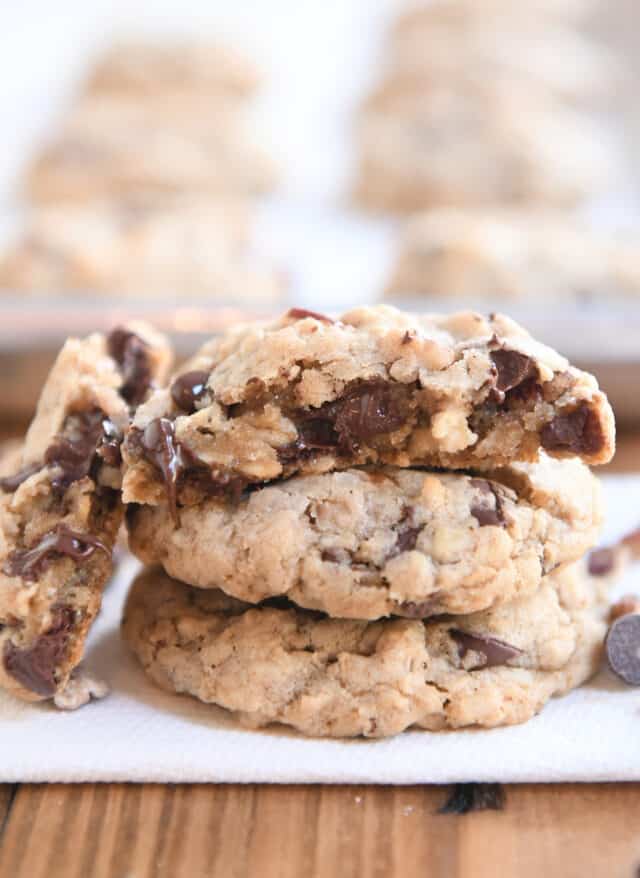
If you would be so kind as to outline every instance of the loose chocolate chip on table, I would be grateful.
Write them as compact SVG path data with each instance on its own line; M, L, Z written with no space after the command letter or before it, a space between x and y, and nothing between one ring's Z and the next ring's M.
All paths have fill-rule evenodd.
M606 651L609 664L612 670L627 683L633 685L640 685L640 614L621 615L611 626L606 639Z
M109 354L119 365L123 380L120 390L120 394L127 403L134 406L142 402L151 386L151 370L147 345L138 335L123 328L116 328L108 336L107 343Z
M449 633L452 638L458 645L458 653L462 660L470 650L484 656L484 660L469 670L483 669L506 664L511 659L522 654L522 650L498 639L485 635L473 634L456 629L451 629Z
M186 373L176 378L171 387L171 395L174 402L181 410L189 414L193 413L196 409L196 404L206 390L206 387L210 372L199 370L195 370Z
M558 414L553 420L544 426L541 432L541 441L544 448L549 451L563 450L578 454L594 454L602 450L605 443L605 439L602 427L595 413L590 410L587 404L582 404L571 412Z
M42 465L38 464L32 464L22 469L14 474L0 479L0 490L6 493L14 493L20 485L30 477L42 469Z
M455 785L445 804L439 809L438 814L456 814L463 815L473 811L486 810L503 810L505 803L505 791L501 784L495 783L461 783Z
M591 552L588 559L588 571L591 576L603 576L608 574L614 569L616 554L614 548L610 547L605 547Z
M286 317L290 319L297 320L308 318L312 318L322 322L333 324L335 321L328 317L320 313L300 308L291 308L287 313Z
M40 635L32 646L22 650L10 641L6 643L3 657L4 667L9 674L27 689L45 697L53 695L56 688L56 669L64 658L69 637L74 625L75 613L71 607L58 607L53 612L52 625L46 632Z
M76 561L84 561L91 557L98 548L110 557L110 552L103 542L90 534L83 534L73 531L64 524L60 524L42 536L35 545L29 549L14 551L7 559L2 569L7 576L19 576L28 581L36 581L57 556L67 556Z
M534 360L526 355L514 350L500 349L492 352L490 356L497 370L496 390L505 393L520 385L526 380L537 375L537 368Z

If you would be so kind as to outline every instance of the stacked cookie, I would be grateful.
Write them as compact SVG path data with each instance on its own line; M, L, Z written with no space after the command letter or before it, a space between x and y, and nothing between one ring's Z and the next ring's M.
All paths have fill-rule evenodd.
M251 62L222 45L198 42L119 45L107 53L90 74L81 97L70 110L58 135L43 149L27 173L26 193L30 206L25 227L0 261L0 288L46 293L72 291L114 296L165 297L213 296L226 301L274 302L283 294L283 275L258 257L251 246L250 199L273 189L277 174L268 152L249 132L247 114L261 79Z
M504 317L464 313L415 317L387 307L359 308L336 320L294 309L274 323L245 325L205 345L165 389L156 390L137 410L123 445L124 472L122 484L131 548L148 566L131 589L123 625L124 636L152 678L162 686L229 709L251 726L282 722L314 736L385 736L414 725L433 730L474 725L493 726L527 720L552 696L579 684L598 667L605 629L603 610L611 567L589 570L583 558L596 539L601 513L598 485L586 465L607 462L615 449L612 411L595 381Z

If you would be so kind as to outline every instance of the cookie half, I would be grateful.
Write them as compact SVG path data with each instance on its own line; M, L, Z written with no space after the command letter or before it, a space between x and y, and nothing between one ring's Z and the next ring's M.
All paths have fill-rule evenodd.
M176 523L167 505L131 507L127 516L131 549L147 564L160 563L169 574L194 586L219 589L252 603L283 594L299 605L344 618L375 619L391 615L419 618L445 613L471 613L536 591L547 573L582 556L595 542L602 514L599 485L586 466L575 460L557 461L544 457L540 463L516 466L492 473L492 479L470 475L391 468L345 471L290 479L252 492L233 505L213 499L181 510Z
M120 444L131 415L131 407L146 397L155 382L163 378L170 364L170 353L163 338L138 324L114 330L109 337L97 333L83 340L70 339L59 354L44 387L18 462L0 478L0 685L24 700L61 699L67 707L80 694L67 699L64 692L82 656L86 635L100 607L102 591L112 570L112 550L122 518Z
M124 446L125 467L124 502L155 504L168 500L174 510L214 495L236 496L246 487L298 474L320 473L364 464L489 469L518 460L535 460L541 447L555 457L579 456L588 463L604 463L611 458L615 445L613 414L594 377L571 366L565 358L535 340L517 324L500 314L486 318L474 312L417 316L386 306L356 308L335 320L293 308L276 322L247 324L207 343L165 390L161 390L139 408Z
M580 684L595 672L600 661L606 626L602 616L603 584L572 567L549 579L534 596L505 605L494 611L428 623L398 619L374 622L338 620L298 609L294 605L253 607L228 597L220 591L204 592L169 578L157 568L141 573L131 589L123 620L123 635L153 682L170 691L189 694L232 711L242 723L255 727L281 722L311 736L348 737L352 736L385 737L415 726L433 730L471 726L493 727L527 721L552 697Z

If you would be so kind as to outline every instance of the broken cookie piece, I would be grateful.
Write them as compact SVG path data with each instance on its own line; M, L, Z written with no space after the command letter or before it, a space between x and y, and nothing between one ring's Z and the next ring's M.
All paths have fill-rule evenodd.
M237 496L246 488L299 473L321 473L362 464L484 469L535 459L542 448L554 457L578 457L593 465L610 460L615 444L613 414L594 377L573 367L556 352L532 339L525 330L501 314L487 317L471 312L443 315L409 315L387 306L357 308L335 321L294 309L272 324L255 323L239 327L205 345L167 389L160 390L138 409L123 449L125 502L154 505L169 500L176 521L178 509L212 496Z
M132 324L105 336L97 333L83 340L70 339L59 354L41 394L36 413L13 471L0 478L0 686L28 701L61 696L82 656L86 635L100 607L102 591L111 573L113 547L122 518L120 446L136 401L142 401L165 376L171 357L166 341L144 325Z

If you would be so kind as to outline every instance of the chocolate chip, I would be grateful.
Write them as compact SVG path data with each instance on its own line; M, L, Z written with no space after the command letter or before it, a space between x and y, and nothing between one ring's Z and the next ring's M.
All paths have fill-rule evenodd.
M544 426L541 432L541 441L544 448L550 451L566 451L576 454L597 454L605 446L605 435L601 424L595 412L590 409L587 403L582 403L579 407L570 412L558 414L553 420Z
M463 660L469 650L481 654L485 659L478 664L468 670L482 669L505 664L511 659L522 654L521 650L501 640L485 635L473 634L456 629L450 629L449 633L458 646L459 657Z
M362 381L349 390L336 404L335 429L339 436L341 445L348 448L357 448L360 442L366 442L378 435L393 432L405 424L409 409L409 390L406 385L378 380Z
M592 552L589 556L588 561L588 573L594 576L603 576L608 574L614 569L616 557L614 549L610 547L606 547Z
M328 549L324 549L321 553L321 561L329 563L341 563L341 555L335 550Z
M497 372L496 389L504 394L519 386L526 380L537 375L537 368L534 360L528 356L517 351L505 349L494 350L490 355Z
M615 621L610 628L606 640L606 651L609 664L612 670L622 679L630 685L640 685L640 614L629 614L622 616Z
M12 493L16 491L19 486L31 476L40 471L43 467L39 464L32 464L22 469L14 474L0 479L0 490L6 493Z
M189 414L193 413L196 409L196 405L205 392L207 383L210 373L206 371L199 370L195 370L186 373L176 378L171 387L171 395L174 402L179 409Z
M129 405L136 406L144 400L151 386L151 369L147 344L136 334L123 328L116 328L109 335L107 339L107 345L110 356L118 363L122 376L122 385L120 389L120 394Z
M506 523L504 515L501 497L493 485L489 481L475 478L471 480L471 485L481 492L481 500L472 504L470 508L471 515L477 520L480 526L499 526L504 527Z
M41 537L35 545L28 549L14 551L7 559L2 569L7 576L19 576L26 581L36 581L57 556L67 556L76 561L84 561L91 557L98 548L110 557L110 552L103 542L90 534L77 533L61 523Z
M325 323L332 324L335 322L330 318L320 313L300 308L290 308L286 315L286 318L294 320L298 320L307 318L311 318Z
M501 784L495 783L461 783L455 785L445 804L439 809L438 814L456 814L463 815L473 811L490 810L503 810L505 803L505 791Z
M395 549L397 554L410 551L415 549L418 537L422 530L422 527L408 527L398 532Z
M56 689L56 671L65 655L69 638L75 624L75 613L71 607L59 607L52 612L52 625L46 632L39 636L31 647L22 650L9 641L5 646L3 660L6 671L23 686L41 696L47 697L53 695Z
M422 619L436 614L439 608L439 595L436 593L426 600L419 602L407 601L396 604L395 610L395 614L406 618L417 619Z
M67 417L63 431L45 451L44 460L47 465L55 467L60 471L51 480L52 487L59 493L63 493L73 483L88 475L99 443L104 434L104 414L98 409L87 412L75 413Z
M97 448L96 452L101 459L108 465L114 467L118 467L122 460L121 451L122 435L117 427L109 419L105 418L102 423L103 430L103 434Z

